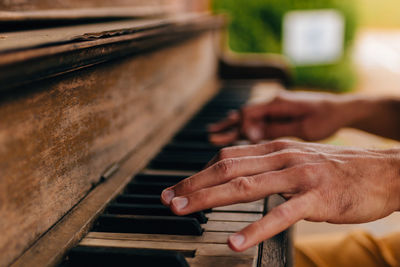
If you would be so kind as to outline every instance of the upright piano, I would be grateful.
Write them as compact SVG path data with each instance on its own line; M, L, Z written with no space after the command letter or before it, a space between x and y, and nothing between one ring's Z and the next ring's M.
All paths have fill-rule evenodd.
M267 64L263 61L225 60L219 51L225 19L203 12L208 1L162 0L133 0L93 1L0 0L0 266L276 266L291 266L290 233L286 231L243 253L232 252L226 245L227 235L258 219L281 200L277 197L250 203L221 207L181 217L176 216L160 204L159 195L162 189L200 170L219 149L208 143L206 125L224 117L229 110L238 108L251 98L254 85L261 80L272 86L286 85L288 74L283 63L275 60Z

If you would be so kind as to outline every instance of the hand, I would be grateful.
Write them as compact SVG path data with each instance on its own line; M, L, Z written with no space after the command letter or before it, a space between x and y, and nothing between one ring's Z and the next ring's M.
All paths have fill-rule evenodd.
M288 92L283 92L270 102L246 106L239 111L231 112L226 119L209 126L210 137L210 141L217 145L228 145L243 137L255 143L263 139L274 139L279 137L288 136L298 137L310 141L319 140L328 137L340 128L352 122L355 118L358 109L354 107L353 97L340 95L336 95L324 93Z
M272 194L280 194L288 200L271 210L268 214L258 221L251 224L237 233L229 237L228 244L234 251L242 251L284 230L301 219L317 222L344 223L361 223L375 220L386 216L399 209L400 205L400 150L366 150L281 140L259 145L240 146L223 149L208 168L163 191L161 199L176 215L183 215L215 207L258 200Z

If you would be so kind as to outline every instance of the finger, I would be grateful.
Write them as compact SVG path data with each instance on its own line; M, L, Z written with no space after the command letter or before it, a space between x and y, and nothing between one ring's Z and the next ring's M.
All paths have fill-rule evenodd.
M263 104L262 109L260 105L254 106L245 107L241 109L241 117L240 134L244 137L249 140L253 143L256 143L260 141L264 138L264 131L263 133L264 122L263 118L265 114L266 107ZM260 110L264 113L258 114L258 110Z
M216 123L210 124L208 127L208 131L212 133L224 131L235 126L239 124L240 118L239 113L236 111L231 111L225 119Z
M214 133L209 135L209 141L213 144L217 146L222 146L229 145L233 143L239 139L240 135L238 129L235 129L230 131L222 133Z
M248 145L233 146L224 148L220 150L206 166L208 167L223 159L244 157L253 156L261 156L265 155L285 149L297 146L302 143L286 140L275 140L277 141L272 141L264 144Z
M242 118L240 128L240 133L254 143L258 142L264 138L270 136L265 136L263 129L265 128L265 124L264 119L267 117L276 118L274 119L285 118L293 118L299 120L308 113L307 108L295 103L289 103L286 101L277 99L267 104L257 105L243 107L241 110L241 116ZM275 137L285 136L283 135L275 135ZM294 130L289 133L296 133Z
M218 185L227 182L236 177L255 175L260 173L282 169L287 163L285 159L281 157L272 157L267 155L267 156L246 157L242 158L227 159L220 161L208 168L190 177L183 180L174 186L166 189L162 192L161 197L162 202L166 205L169 205L173 197L189 194L198 190L212 186Z
M262 156L274 152L278 150L283 149L284 146L281 141L280 144L275 144L275 145L271 143L252 145L246 145L226 147L221 149L206 165L207 168L222 160L232 158L236 158L254 156Z
M233 235L228 238L228 244L231 249L238 252L243 251L283 231L298 221L308 216L306 215L308 206L307 199L303 197L293 198L271 210L268 214L261 219L249 225L239 232Z
M278 172L270 172L248 177L238 177L226 183L219 185L202 189L187 195L176 197L172 199L170 207L173 212L178 215L183 215L215 207L224 206L238 203L249 202L264 198L268 195L276 193L292 193L296 191L296 184L291 181L294 178L290 176L285 176L284 172L276 171Z
M264 122L258 121L260 122L251 123L248 121L246 121L248 122L243 124L247 126L242 126L242 136L243 136L251 142L255 144L260 142L261 141L265 138L264 131L265 133L264 129L265 127Z
M297 120L292 122L285 123L279 122L273 122L266 125L265 130L265 136L266 138L270 138L289 137L290 136L302 138L304 137L303 125L303 121L300 119Z

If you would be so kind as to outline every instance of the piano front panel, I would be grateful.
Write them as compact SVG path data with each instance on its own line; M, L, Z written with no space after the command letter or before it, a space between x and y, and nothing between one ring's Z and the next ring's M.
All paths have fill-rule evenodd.
M173 131L212 93L215 87L209 85L216 73L216 57L214 53L214 41L211 33L205 33L187 41L149 53L128 57L87 68L20 88L14 93L3 93L0 102L0 177L0 212L1 216L0 231L2 235L0 242L0 266L6 265L10 263L62 217L88 193L94 185L98 184L103 173L109 166L123 159L130 153L137 150L164 126L169 126ZM163 144L161 137L151 150L145 150L150 154ZM182 113L182 109L190 111L178 119L176 113ZM139 166L146 157L142 155L135 164ZM192 107L186 107L191 102Z

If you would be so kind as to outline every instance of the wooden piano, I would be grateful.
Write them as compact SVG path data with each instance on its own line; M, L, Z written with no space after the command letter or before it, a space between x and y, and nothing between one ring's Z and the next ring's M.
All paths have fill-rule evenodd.
M243 104L249 97L255 79L275 79L279 82L287 82L286 72L279 66L265 66L219 61L219 33L225 24L221 18L201 13L207 1L161 0L113 0L111 8L109 1L50 1L0 0L0 266L154 266L159 263L165 266L286 266L291 264L289 235L287 231L243 253L231 252L225 244L228 234L259 218L276 204L276 199L213 209L183 217L175 216L159 202L160 189L201 169L218 149L207 143L205 125L222 117L226 112Z

